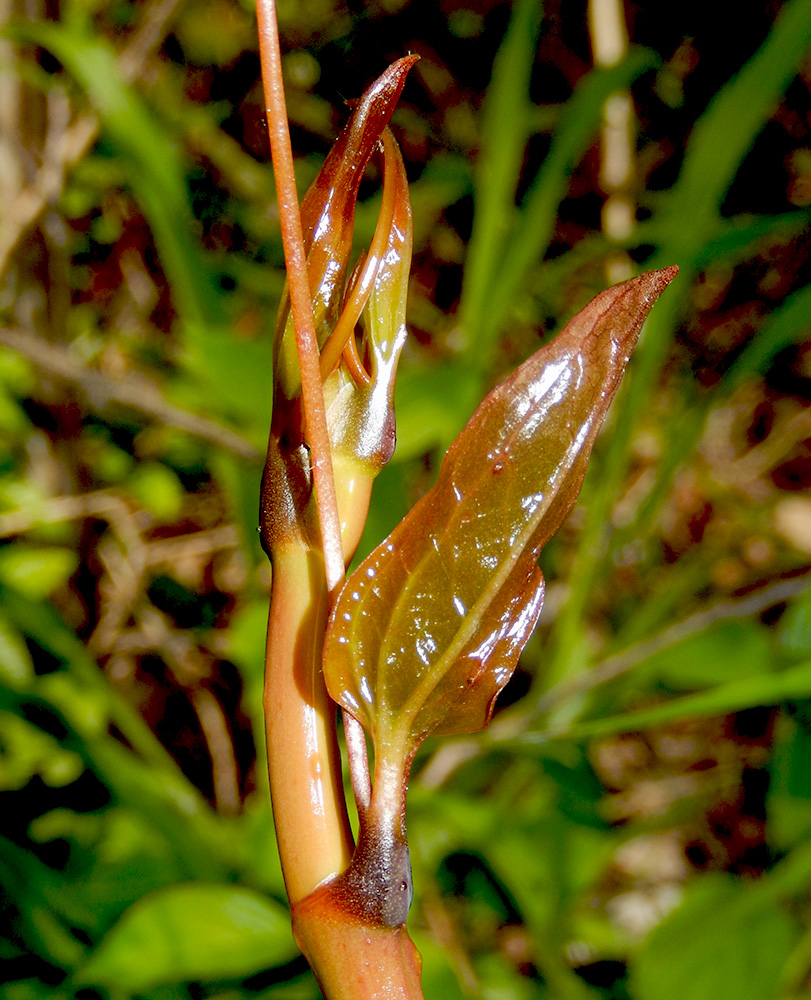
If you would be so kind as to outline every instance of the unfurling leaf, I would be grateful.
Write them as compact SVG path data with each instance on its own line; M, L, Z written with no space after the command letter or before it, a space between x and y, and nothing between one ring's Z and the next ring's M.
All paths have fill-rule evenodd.
M387 127L409 71L419 57L410 55L394 62L364 93L302 202L301 215L330 446L345 558L351 558L365 523L371 483L394 451L394 384L399 357L406 338L405 311L412 246L412 217L405 168L397 145ZM268 553L291 544L320 548L310 456L305 439L300 397L301 385L295 331L287 285L278 312L274 344L274 405L267 463L263 479L261 516L263 545ZM365 170L374 158L381 164L383 184L381 206L373 239L350 273L350 259L358 189Z
M347 581L333 609L325 649L324 672L330 696L371 731L378 759L399 760L405 767L427 734L471 732L487 724L496 696L508 680L540 614L544 585L536 562L541 549L569 514L581 487L592 446L649 309L678 270L671 268L644 275L601 293L551 343L538 351L488 396L446 454L436 484Z
M301 218L318 345L322 347L337 323L344 305L358 189L366 168L374 156L403 88L408 73L418 56L407 56L396 61L367 89L354 108L349 120L331 150L320 172L302 200ZM274 344L274 378L286 397L292 400L300 390L300 380L288 291L286 286L279 309ZM408 253L410 258L410 232Z

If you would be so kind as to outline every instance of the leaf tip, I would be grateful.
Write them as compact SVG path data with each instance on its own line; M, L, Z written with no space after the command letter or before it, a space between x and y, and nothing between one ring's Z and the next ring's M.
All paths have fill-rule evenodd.
M674 264L664 268L650 272L647 276L650 279L654 295L657 296L666 288L679 272L679 266Z

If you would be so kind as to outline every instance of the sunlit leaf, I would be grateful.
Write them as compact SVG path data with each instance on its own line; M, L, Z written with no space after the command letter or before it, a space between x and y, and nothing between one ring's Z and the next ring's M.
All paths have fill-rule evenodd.
M638 278L602 293L549 345L541 349L488 396L446 454L436 485L352 575L336 602L327 639L324 670L330 695L371 730L379 754L386 745L408 758L428 733L474 731L487 723L496 693L505 685L540 614L544 586L536 561L540 550L566 518L579 492L592 446L648 310L675 273L675 267Z

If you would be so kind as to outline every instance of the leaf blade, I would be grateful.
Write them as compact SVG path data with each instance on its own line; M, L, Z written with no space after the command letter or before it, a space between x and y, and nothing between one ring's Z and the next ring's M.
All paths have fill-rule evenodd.
M274 900L241 886L195 882L177 884L153 891L129 907L76 975L79 982L118 988L140 993L164 984L188 981L238 978L290 961L296 953L286 909Z
M602 293L579 314L554 341L536 353L488 396L446 454L436 485L354 573L337 599L328 631L324 667L329 695L370 729L377 746L397 743L409 757L429 732L468 732L486 725L496 693L505 685L541 611L542 581L536 563L539 552L571 510L583 480L590 451L649 308L677 271L672 268L640 277Z

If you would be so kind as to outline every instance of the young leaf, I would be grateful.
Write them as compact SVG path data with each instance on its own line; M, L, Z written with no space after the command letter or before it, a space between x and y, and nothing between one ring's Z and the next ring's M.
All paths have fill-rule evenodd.
M333 609L325 649L324 673L330 696L371 731L378 756L406 765L426 734L471 732L487 724L497 692L505 685L540 614L544 586L536 561L542 548L567 517L581 488L591 448L649 309L677 271L675 267L647 274L601 293L552 342L536 353L488 396L446 454L437 483L347 581Z
M365 91L333 147L316 179L306 193L301 206L301 216L317 339L321 347L337 322L342 307L350 253L358 189L365 170L376 150L402 90L409 70L417 60L418 56L407 56L396 61ZM275 341L275 379L288 399L293 399L301 388L288 290L286 286L278 314Z
M395 448L394 391L398 361L407 336L405 317L412 244L412 218L407 179L400 151L387 128L381 138L380 147L383 163L383 202L374 237L364 263L339 320L321 355L322 372L330 374L323 386L333 457L342 455L365 467L373 478L390 459ZM361 352L368 358L369 372L356 349L354 331L362 313L365 331ZM336 365L342 355L344 363Z
M394 384L399 356L406 338L405 312L412 243L412 218L406 173L397 144L386 127L409 72L418 56L407 56L393 63L364 93L304 199L301 214L327 424L345 558L351 558L363 528L372 481L394 450ZM262 542L269 554L295 538L318 547L310 451L304 444L300 394L301 386L295 330L288 289L286 285L277 319L274 343L274 396L272 429L262 490ZM372 242L349 275L349 264L358 188L365 169L374 156L379 158L383 176L382 203ZM364 328L361 343L355 342L358 322Z

